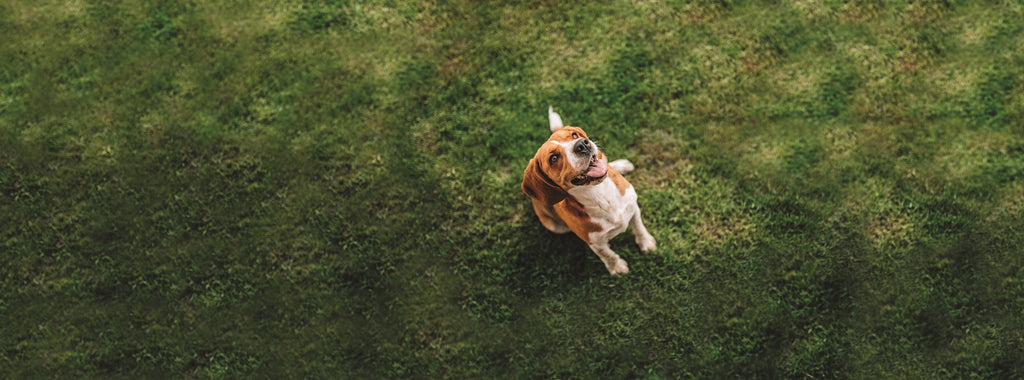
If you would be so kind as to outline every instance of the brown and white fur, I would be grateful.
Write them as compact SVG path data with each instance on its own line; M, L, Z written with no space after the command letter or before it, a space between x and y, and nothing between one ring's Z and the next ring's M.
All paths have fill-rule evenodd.
M627 160L619 160L608 163L606 156L581 128L564 126L559 115L549 108L549 119L552 135L538 150L525 169L522 190L532 198L533 207L542 224L549 230L556 233L573 232L586 243L603 262L611 275L620 275L630 272L627 263L608 246L610 240L627 229L632 227L636 242L645 253L656 249L656 242L643 224L635 190L622 174L633 170L633 165Z

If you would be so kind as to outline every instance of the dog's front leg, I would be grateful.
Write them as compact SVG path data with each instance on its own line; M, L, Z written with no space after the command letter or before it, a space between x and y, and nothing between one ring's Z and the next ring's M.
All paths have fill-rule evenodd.
M635 236L635 240L642 252L646 253L656 249L656 242L654 238L646 229L641 218L640 210L637 208L630 222L631 227Z
M589 245L594 252L604 263L607 269L611 275L616 276L623 274L628 273L629 269L626 261L622 259L613 251L612 251L608 242L596 242Z

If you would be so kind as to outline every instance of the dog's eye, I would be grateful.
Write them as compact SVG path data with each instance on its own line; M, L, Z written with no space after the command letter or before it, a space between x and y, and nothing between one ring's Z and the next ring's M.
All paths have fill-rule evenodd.
M560 157L558 154L552 154L549 158L549 164L551 165L555 165L558 161Z
M574 132L572 134L572 138L575 139L579 138L579 137L578 133Z

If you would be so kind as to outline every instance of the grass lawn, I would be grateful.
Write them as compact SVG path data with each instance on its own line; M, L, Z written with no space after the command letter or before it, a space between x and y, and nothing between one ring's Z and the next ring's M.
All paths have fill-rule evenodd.
M1024 378L1024 5L1016 1L740 0L568 2L374 1L363 0L275 1L38 0L0 2L0 368L2 378L929 378ZM582 126L613 159L629 158L638 168L629 176L659 250L642 255L627 233L611 242L632 272L614 279L580 239L550 233L538 222L520 186L524 166L549 133L545 111L551 104L569 125Z

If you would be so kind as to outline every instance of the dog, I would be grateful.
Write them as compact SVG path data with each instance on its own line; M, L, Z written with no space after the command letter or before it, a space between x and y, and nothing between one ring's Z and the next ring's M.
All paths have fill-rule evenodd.
M609 241L630 227L640 250L645 253L656 249L656 241L644 226L637 201L638 196L632 185L621 175L633 170L634 166L626 159L608 162L606 156L581 128L564 125L560 116L550 106L548 111L551 136L538 150L525 169L521 190L531 198L534 210L541 223L550 231L560 234L572 232L585 242L602 261L611 275L618 276L629 272L628 264L610 248Z

